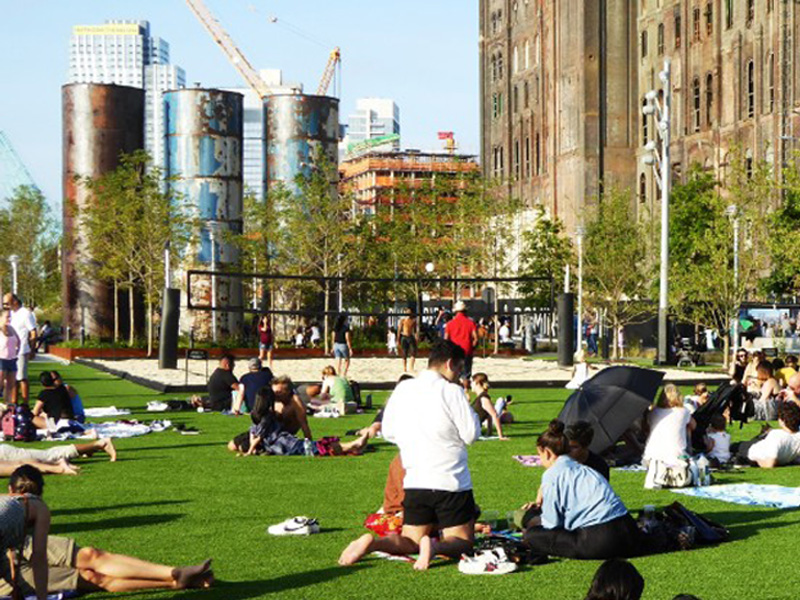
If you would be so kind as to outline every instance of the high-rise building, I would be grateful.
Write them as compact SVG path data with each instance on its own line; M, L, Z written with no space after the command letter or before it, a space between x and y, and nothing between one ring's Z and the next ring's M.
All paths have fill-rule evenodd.
M356 111L349 115L344 137L340 149L340 155L347 151L347 147L366 141L393 135L400 136L400 113L398 105L391 99L381 98L358 98L356 102ZM400 141L399 137L379 149L388 151L400 149Z
M600 191L600 181L626 183L635 179L638 112L636 104L636 49L637 5L643 0L560 0L551 3L540 0L480 0L480 43L482 162L485 175L504 181L510 193L523 200L530 208L539 205L565 222L569 231L582 222L584 208L594 202Z
M166 90L184 87L186 82L184 69L170 64L170 45L161 38L151 36L149 21L110 20L101 25L78 25L73 27L70 45L68 83L92 83L115 84L145 89L145 147L156 165L163 166L164 152L163 148L164 122L162 94Z
M584 208L601 193L601 183L619 185L636 193L641 217L659 211L659 195L651 168L643 164L644 144L655 139L655 122L640 113L648 91L661 89L659 73L669 58L672 72L671 157L674 180L679 182L693 163L712 170L723 180L731 149L738 145L747 161L765 160L779 165L798 147L800 79L795 76L800 49L800 10L795 3L772 0L612 0L585 2L580 0L480 0L480 16L482 164L485 174L503 180L509 192L563 219L569 231L585 221Z
M249 87L233 87L221 89L237 92L244 95L243 176L245 193L261 199L264 194L264 175L265 171L264 158L264 113L262 99L256 91ZM304 86L300 83L284 83L281 69L263 69L258 72L264 82L274 94L302 93Z

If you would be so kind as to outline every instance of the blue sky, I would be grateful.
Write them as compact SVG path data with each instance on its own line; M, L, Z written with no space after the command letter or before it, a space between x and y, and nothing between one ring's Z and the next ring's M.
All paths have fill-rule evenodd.
M403 146L429 150L438 149L437 130L454 131L462 153L479 153L478 0L338 0L205 0L208 5L256 68L281 68L287 81L303 81L307 91L315 91L331 47L340 45L343 59L341 121L353 110L357 96L393 97L400 107ZM241 85L241 78L181 0L1 0L0 43L4 55L0 65L0 130L4 130L54 207L61 207L61 108L60 89L66 78L71 25L100 23L110 18L149 19L152 33L170 42L172 62L185 68L189 85L197 81L208 87ZM270 24L269 17L273 15L286 25ZM317 43L290 31L296 28Z

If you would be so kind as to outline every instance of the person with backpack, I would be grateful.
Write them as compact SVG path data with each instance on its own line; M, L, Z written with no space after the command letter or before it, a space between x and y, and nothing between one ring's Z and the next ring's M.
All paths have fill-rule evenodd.
M51 511L43 499L44 480L41 472L34 467L26 465L14 470L9 481L9 495L0 497L0 592L0 596L25 597L32 596L39 600L46 600L49 592L124 592L143 589L171 589L208 588L215 582L209 560L197 565L186 567L173 567L147 562L134 557L117 554L91 547L80 547L70 538L50 535Z

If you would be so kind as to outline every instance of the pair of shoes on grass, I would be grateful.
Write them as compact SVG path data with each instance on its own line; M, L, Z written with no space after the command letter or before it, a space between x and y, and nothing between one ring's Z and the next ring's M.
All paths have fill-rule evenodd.
M303 516L295 516L275 525L268 527L267 532L272 535L280 536L291 535L306 535L315 534L320 532L320 527L316 518L310 518Z
M463 555L459 563L459 571L464 574L481 575L502 575L517 571L517 564L509 560L505 552L502 548L495 548L490 550L485 550L472 556Z

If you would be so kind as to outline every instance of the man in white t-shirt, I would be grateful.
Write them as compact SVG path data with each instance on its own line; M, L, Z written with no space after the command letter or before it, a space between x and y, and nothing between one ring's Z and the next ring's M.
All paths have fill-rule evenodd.
M20 339L16 378L19 385L19 397L22 403L28 404L29 399L28 370L28 362L34 358L37 336L37 325L34 312L23 306L17 294L8 293L3 296L3 310L11 310L11 324Z
M800 458L800 411L800 406L792 402L787 402L780 405L778 409L778 421L781 429L774 429L769 431L764 439L751 445L747 453L747 458L762 468L772 468L779 466L796 463Z
M463 367L465 355L463 349L450 341L438 340L432 347L427 369L416 378L401 382L395 389L386 406L382 423L383 438L397 445L405 468L403 511L404 522L401 535L376 538L367 533L353 542L342 552L338 563L350 566L370 552L381 551L397 555L420 553L414 568L421 571L428 568L432 556L442 554L456 558L472 551L474 540L474 523L476 512L467 457L467 447L480 436L480 423L462 387L456 384ZM441 538L433 543L431 536L441 529Z

